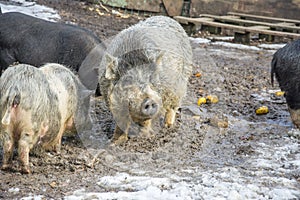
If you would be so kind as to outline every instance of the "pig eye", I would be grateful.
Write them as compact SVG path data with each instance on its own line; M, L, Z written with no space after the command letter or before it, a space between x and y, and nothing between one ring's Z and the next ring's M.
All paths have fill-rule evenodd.
M123 87L126 87L134 85L133 84L133 77L129 76L127 77L125 77L122 81L121 79Z
M24 132L24 137L29 137L30 135L30 134L26 132L25 134Z

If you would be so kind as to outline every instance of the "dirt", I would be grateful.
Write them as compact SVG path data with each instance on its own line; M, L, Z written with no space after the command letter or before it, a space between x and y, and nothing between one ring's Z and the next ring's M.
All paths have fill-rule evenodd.
M94 122L97 126L97 132L93 133L93 147L89 147L90 143L82 137L64 138L61 155L45 152L40 155L31 155L30 159L32 174L27 175L21 174L16 170L9 172L0 171L0 199L16 199L33 195L42 195L46 199L58 199L71 194L76 190L84 188L88 192L105 192L114 190L97 184L99 177L107 176L122 172L134 174L134 169L141 169L147 172L158 172L163 169L171 174L183 166L192 165L205 169L228 164L239 165L245 161L245 156L255 152L255 142L269 139L270 135L280 137L280 132L292 127L283 97L278 97L267 92L272 89L278 89L277 83L273 88L270 82L270 62L274 52L265 50L244 50L209 44L199 44L193 43L194 63L194 74L201 73L201 77L193 75L190 79L188 93L180 112L177 117L176 126L170 129L158 129L155 135L149 139L138 136L132 136L128 142L119 146L110 145L109 139L111 138L114 127L114 122L101 97L93 98ZM93 31L103 40L113 36L122 30L146 17L131 13L129 18L123 18L111 13L111 8L107 11L100 6L83 2L66 0L56 1L37 0L38 4L43 4L58 10L63 22L74 23ZM278 125L258 131L244 130L227 129L227 126L231 126L233 117L239 121L247 120L254 123L253 127L261 124L276 124ZM219 99L219 103L197 106L198 97L210 95L216 95ZM255 115L255 109L263 105L269 107L269 113L265 115ZM15 160L14 164L17 170L18 165ZM292 175L291 179L298 179ZM92 151L94 147L98 151ZM234 145L235 149L229 148Z

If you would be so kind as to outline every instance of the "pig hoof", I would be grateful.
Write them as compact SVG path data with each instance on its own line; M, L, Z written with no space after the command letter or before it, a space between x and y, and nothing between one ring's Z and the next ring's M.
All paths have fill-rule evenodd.
M60 155L61 153L61 149L59 148L55 148L54 151L57 155Z
M151 129L145 129L147 130L142 130L140 134L142 137L150 138L154 136L155 135L153 130Z
M165 128L169 128L173 127L174 123L174 122L168 119L166 119L165 122Z
M117 139L113 139L113 143L117 145L119 145L125 143L127 140L128 142L128 136L126 135L122 135Z
M142 132L141 135L142 137L146 138L150 138L155 135L149 132Z
M60 154L61 149L60 146L61 145L47 145L49 146L45 146L44 149L45 151L52 152L55 154Z
M167 128L171 128L173 125L174 124L166 123L165 124L166 129Z
M30 174L31 172L29 166L23 166L20 171L22 174Z
M1 170L5 171L9 171L11 169L11 165L7 164L3 164L1 168Z
M57 144L53 147L53 151L57 154L60 154L61 152L61 144L59 144L61 143Z

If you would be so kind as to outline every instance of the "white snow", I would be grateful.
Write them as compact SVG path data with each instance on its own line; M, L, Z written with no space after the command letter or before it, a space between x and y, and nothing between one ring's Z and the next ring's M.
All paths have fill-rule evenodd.
M172 184L172 188L168 188L168 184L167 186L164 185L166 178L140 177L134 177L127 174L126 177L130 180L127 180L125 185L122 185L124 181L123 178L124 174L119 174L114 177L105 177L101 178L100 182L104 180L107 181L112 179L114 184L110 185L105 185L113 188L112 190L116 189L117 192L95 193L88 193L83 189L75 191L73 195L65 197L66 200L88 199L93 198L101 200L111 200L115 199L122 200L129 200L133 199L144 200L162 200L160 199L169 200L190 200L195 199L194 193L189 190L189 186L186 182L181 182L174 184ZM140 190L136 190L139 188L144 188ZM118 188L120 185L123 189ZM116 182L116 180L120 180L120 182ZM165 182L167 183L170 181Z
M259 50L261 49L255 46L252 46L240 44L238 44L226 42L216 41L218 42L214 42L211 44L216 45L222 46L226 47L239 49L250 50Z
M252 50L256 51L259 50L263 50L263 49L272 51L272 52L279 49L286 45L287 44L260 44L256 46L252 46L235 43L227 42L233 39L233 37L209 37L208 39L204 38L196 38L190 37L190 39L191 43L198 44L206 44L217 45L226 47L230 48L248 50ZM217 40L218 41L213 41L213 40Z
M191 37L189 38L192 43L199 44L206 44L211 42L211 40L203 38L195 38Z
M11 12L19 12L32 16L50 21L58 21L60 18L59 14L54 9L41 5L39 5L34 2L28 2L24 0L12 0L13 5L1 4L0 2L0 8L1 6L2 13Z
M300 139L300 131L297 129L293 129L289 131L288 134L289 135L294 137Z
M8 192L13 193L15 194L19 192L21 190L18 188L10 188L8 191Z
M267 49L276 50L285 46L287 44L259 44L258 47L265 49Z
M42 200L46 198L42 195L31 195L31 193L28 197L24 197L20 199L23 200Z
M211 37L209 37L207 38L211 40L226 41L231 41L235 38L232 36L215 36Z

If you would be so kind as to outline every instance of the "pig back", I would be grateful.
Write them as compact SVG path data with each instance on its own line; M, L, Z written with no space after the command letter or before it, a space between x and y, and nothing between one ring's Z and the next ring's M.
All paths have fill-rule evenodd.
M52 22L47 21L17 12L8 12L0 15L0 25L1 29L0 36L0 66L3 71L11 64L15 62L26 63L38 67L46 63L59 63L67 66L77 72L79 69L83 61L93 48L94 48L98 45L104 48L103 44L101 44L101 40L89 30L74 25Z
M61 65L57 64L47 64L43 66L40 69L45 76L49 83L49 85L52 91L57 97L57 101L60 113L61 119L60 117L61 124L65 123L68 119L72 117L75 112L77 104L77 90L74 81L68 72Z
M73 72L62 65L53 63L49 63L41 67L40 69L46 76L50 84L52 91L56 93L59 100L59 109L61 113L61 119L63 124L69 119L73 118L74 123L75 123L77 131L82 131L91 127L91 120L89 115L90 101L90 96L92 93L92 91L88 90L81 82L77 76Z
M140 66L144 66L143 70L146 74L152 73L149 83L159 87L168 87L168 91L172 91L180 99L184 96L188 79L192 72L192 51L188 37L183 28L174 20L168 17L160 16L154 16L156 17L151 17L119 33L112 41L108 47L106 52L111 55L117 58L118 62L116 80L106 82L102 75L102 84L109 88L116 83L119 78L133 68ZM99 74L105 73L103 71L109 63L104 55L103 61L100 66ZM155 63L155 65L151 64L148 63Z
M58 112L58 106L54 102L57 97L51 90L48 82L45 77L43 73L36 68L32 66L24 64L19 64L19 65L8 68L3 74L0 79L1 108L0 110L2 119L5 112L11 107L16 96L20 97L19 98L19 107L27 111L30 111L32 121L31 121L33 129L37 133L43 123L46 122L49 124L49 129L52 130L49 134L50 138L58 132L59 122L55 118ZM49 99L53 99L52 101Z

